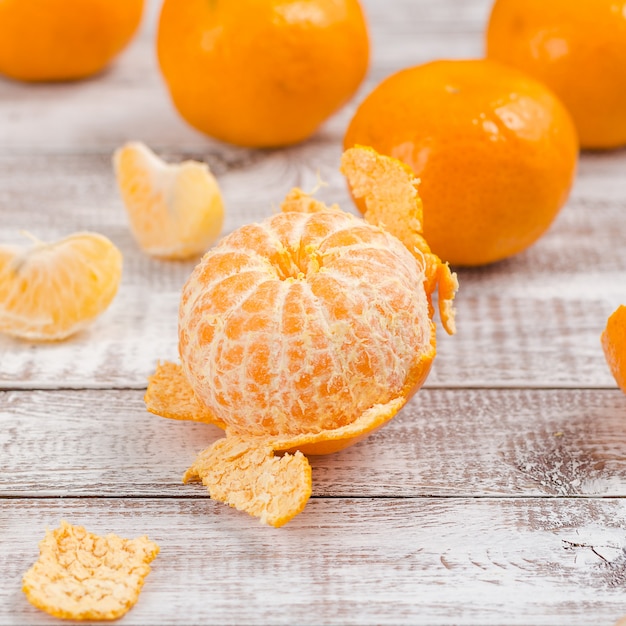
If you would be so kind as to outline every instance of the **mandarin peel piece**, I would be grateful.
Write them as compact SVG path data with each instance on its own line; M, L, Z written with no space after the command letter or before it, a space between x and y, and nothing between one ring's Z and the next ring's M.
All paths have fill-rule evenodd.
M185 161L181 163L166 163L141 142L130 142L114 152L113 161L118 187L128 215L133 236L141 249L148 254L161 259L183 260L196 257L205 252L218 237L222 229L224 217L224 206L218 183L205 163L194 161Z
M156 373L149 378L148 388L144 398L147 410L152 413L168 419L194 421L213 424L225 430L226 425L215 417L207 408L198 401L179 363L164 362L157 365ZM383 405L375 405L363 413L356 421L339 428L312 433L307 433L288 438L265 437L274 450L292 452L299 449L306 454L315 455L326 454L339 451L355 443L390 420L401 408L405 401L400 397ZM421 380L413 379L409 386L416 391L422 385L428 374L435 350L435 342L433 338L432 352L424 355L425 366L420 370ZM237 436L236 432L228 429L227 434Z
M220 439L199 455L192 466L184 475L183 482L200 479L207 488L211 497L259 518L261 522L277 527L283 525L303 510L311 494L311 468L307 459L300 451L275 457L273 445L267 441L229 436Z
M100 536L87 532L85 528L62 521L59 528L46 532L44 539L39 543L40 557L23 576L23 590L29 602L37 608L59 618L78 620L114 620L125 614L137 601L145 579L151 569L149 564L159 552L159 546L145 536L130 540L111 534Z
M626 394L626 305L620 305L611 315L608 319L606 326L601 335L601 343L607 364L617 384L622 391Z
M425 288L430 300L435 290L439 290L438 299L440 317L444 329L450 334L454 334L456 330L453 301L458 288L458 280L456 274L432 252L423 236L423 205L417 189L419 182L409 167L397 159L379 154L370 147L356 146L345 151L341 159L341 170L347 180L355 200L362 200L364 207L363 217L367 222L381 226L400 239L424 266L425 274Z
M293 188L287 195L280 206L280 210L284 212L295 211L297 212L310 213L321 211L341 211L338 205L334 204L329 206L316 199L310 194L298 188Z

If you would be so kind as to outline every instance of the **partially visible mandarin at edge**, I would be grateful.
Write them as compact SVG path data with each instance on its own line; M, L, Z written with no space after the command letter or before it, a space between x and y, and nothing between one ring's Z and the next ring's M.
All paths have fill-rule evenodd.
M620 305L611 315L608 319L606 326L601 335L601 342L605 358L611 372L621 390L626 394L626 305Z
M2 0L0 4L0 74L18 80L33 82L46 81L62 81L82 79L95 74L102 70L126 47L135 34L141 22L145 0Z

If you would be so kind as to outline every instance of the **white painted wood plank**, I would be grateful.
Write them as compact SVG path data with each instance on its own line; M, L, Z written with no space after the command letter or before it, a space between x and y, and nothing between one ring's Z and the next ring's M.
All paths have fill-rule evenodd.
M0 153L23 153L59 151L111 150L127 139L140 139L156 147L171 146L182 148L210 149L218 144L189 127L174 110L158 67L154 44L157 5L153 1L147 12L143 32L106 72L89 80L59 85L23 85L0 78L0 121ZM340 137L359 100L385 76L404 67L436 58L481 56L483 49L484 22L490 5L489 0L401 1L391 7L377 0L364 0L364 6L368 17L372 47L371 67L367 81L351 103L329 121L319 133Z
M281 529L271 529L232 509L204 500L145 500L69 499L0 501L0 520L4 540L0 543L0 562L5 563L0 594L0 624L44 625L58 622L29 606L20 590L21 576L37 557L37 543L47 527L54 529L62 518L98 533L114 532L130 537L146 534L162 547L136 607L124 617L124 624L354 624L587 626L591 623L611 625L626 612L625 504L624 500L556 500L392 499L313 499L306 512Z
M600 348L599 335L610 313L626 299L626 223L622 218L626 201L626 151L601 155L583 155L574 194L548 233L528 251L500 264L478 269L458 269L461 285L457 303L459 333L451 339L440 332L439 354L427 385L446 387L472 386L614 387ZM44 239L55 238L76 230L91 229L107 235L124 251L125 269L120 292L114 304L94 326L69 342L42 346L0 338L0 388L55 387L61 381L67 387L143 387L157 360L176 358L176 314L180 289L195 263L171 263L155 261L142 254L132 240L110 166L110 155L0 156L0 240L16 242L22 227ZM320 197L354 211L337 168L340 149L329 141L266 154L252 153L242 157L217 151L206 156L218 175L227 206L226 232L271 213L292 185L313 189L318 169L329 184ZM183 153L169 152L171 159L183 158Z
M575 292L553 299L519 295L509 298L505 285L514 290L516 283L515 275L485 283L485 275L474 284L471 279L463 280L458 306L458 334L451 338L439 331L438 353L426 387L460 388L464 387L615 388L615 383L604 360L599 337L609 315L624 299L618 285L624 278L624 272L577 278ZM162 291L157 278L151 283L136 286L125 280L113 305L89 328L65 342L37 344L0 336L0 388L144 388L159 359L177 359L177 327L178 291ZM484 284L493 293L485 293ZM501 286L499 297L494 293ZM586 288L590 294L581 294Z
M626 496L626 397L620 391L423 390L389 424L362 442L338 454L312 458L314 495L338 497L511 496ZM180 478L198 454L222 434L213 426L167 420L146 412L141 391L0 392L0 497L66 496L179 497L208 497L202 485L183 485Z

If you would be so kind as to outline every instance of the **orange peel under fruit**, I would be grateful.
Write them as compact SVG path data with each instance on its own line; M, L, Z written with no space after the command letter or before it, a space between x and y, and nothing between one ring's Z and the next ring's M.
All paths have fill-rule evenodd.
M114 534L100 536L87 532L85 528L62 521L59 528L46 532L44 539L39 543L40 557L23 576L23 590L29 602L37 608L59 618L78 620L114 620L125 614L137 601L145 579L151 569L149 564L158 554L160 547L145 536L130 540L121 538Z
M114 152L113 161L118 187L128 215L132 234L140 248L151 256L166 259L184 260L204 253L220 234L224 218L224 206L218 183L206 164L191 160L173 164L167 163L141 142L129 142Z
M48 244L28 235L32 242L30 246L0 246L0 332L28 340L63 340L88 325L110 305L118 290L122 272L122 254L108 238L94 232L78 232Z
M626 305L620 305L611 315L608 319L606 326L601 335L601 342L607 363L612 374L621 390L626 394Z
M455 277L420 237L421 207L412 175L400 162L365 148L355 147L343 154L342 170L357 194L362 193L372 209L367 221L318 201L296 188L289 193L279 213L228 234L202 258L183 288L179 313L179 363L160 363L149 382L145 398L147 410L166 417L212 423L224 429L226 434L200 455L183 480L201 479L212 497L251 514L274 526L281 526L302 511L311 493L311 471L305 454L325 454L345 448L392 419L426 379L436 352L433 293L439 287L440 309L447 332L454 332L453 298L458 285ZM414 222L409 248L385 228L373 222L390 222L395 215Z

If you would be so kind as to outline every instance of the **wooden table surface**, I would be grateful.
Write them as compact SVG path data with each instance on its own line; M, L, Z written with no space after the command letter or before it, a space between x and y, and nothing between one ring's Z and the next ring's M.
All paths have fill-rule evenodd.
M0 624L58 624L28 604L21 590L21 577L38 556L38 541L64 519L98 533L113 532L128 537L146 534L162 547L137 605L123 619L123 624L427 624L612 626L626 611L626 397L617 388L603 357L599 336L611 312L626 300L626 150L582 155L572 196L547 234L532 248L512 259L482 269L459 269L457 336L439 335L438 356L426 385L388 426L354 447L332 456L312 458L314 490L305 511L280 530L210 499L200 484L183 485L180 478L197 454L220 435L215 427L166 420L147 413L142 402L147 379L159 359L177 359L176 321L179 292L194 264L159 262L140 253L130 235L111 167L111 152L126 140L142 140L167 159L205 159L219 179L226 205L225 232L269 214L293 185L312 190L319 174L328 184L319 197L352 208L338 166L343 131L358 101L391 71L436 58L480 56L489 0L364 0L371 28L373 55L370 76L355 99L306 143L285 150L255 151L224 146L193 131L174 113L156 65L153 40L156 5L150 8L142 33L106 74L78 84L28 86L0 80L0 242L18 242L23 228L46 240L87 228L108 235L122 250L125 262L122 286L111 308L86 331L65 343L38 345L0 337Z

